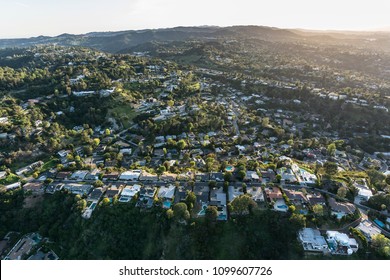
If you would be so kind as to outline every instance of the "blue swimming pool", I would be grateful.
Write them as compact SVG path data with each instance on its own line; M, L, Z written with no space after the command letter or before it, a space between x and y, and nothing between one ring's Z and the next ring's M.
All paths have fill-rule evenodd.
M277 208L282 209L286 209L289 207L286 205L278 205Z
M94 210L97 204L96 202L93 202L90 206L89 208L92 210Z
M229 167L228 165L225 169L225 171L230 172L234 171L234 167L229 165Z
M164 201L163 204L163 208L169 209L170 208L172 203L170 202L172 201Z
M384 226L384 223L377 219L375 219L374 222L379 226L382 228L384 228L385 224Z
M198 216L204 216L205 214L205 212L207 208L207 204L202 204L202 209L199 211Z

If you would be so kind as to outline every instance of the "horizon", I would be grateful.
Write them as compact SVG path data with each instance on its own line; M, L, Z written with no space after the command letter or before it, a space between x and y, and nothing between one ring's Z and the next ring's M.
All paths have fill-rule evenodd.
M341 1L334 0L313 2L309 0L298 0L293 2L285 0L276 0L270 3L264 1L242 0L218 0L212 1L202 0L185 2L177 0L153 0L141 1L111 0L109 4L103 0L86 0L81 2L74 0L53 3L47 0L20 0L15 2L8 0L0 0L0 8L3 12L0 21L1 26L13 26L0 32L0 39L31 38L41 36L58 36L62 34L69 34L80 35L95 32L112 32L163 29L178 27L216 26L220 27L237 26L264 26L282 29L301 29L311 31L334 32L382 32L390 31L390 19L386 13L390 8L390 2L385 2L378 0L373 0L368 3L364 1Z
M226 26L208 25L187 26L179 25L177 26L137 29L111 30L107 30L103 31L97 30L88 31L83 33L71 33L67 32L50 35L42 34L34 36L24 37L4 37L4 38L0 36L0 40L15 40L30 39L42 37L49 37L53 38L58 37L64 35L69 35L78 36L87 35L93 33L109 33L132 32L153 30L166 30L178 28L218 28L241 27L247 27L251 26L283 30L296 30L305 32L324 33L390 33L390 27L387 27L370 30L352 30L326 29L322 30L320 29L294 28L285 28L273 26L257 25L228 25Z

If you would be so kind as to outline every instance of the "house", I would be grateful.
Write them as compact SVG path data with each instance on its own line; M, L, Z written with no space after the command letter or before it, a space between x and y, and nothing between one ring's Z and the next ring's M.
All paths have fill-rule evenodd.
M195 180L199 182L208 182L210 178L209 173L195 173Z
M188 181L193 179L194 177L194 173L193 173L189 171L189 172L179 174L177 178L178 181Z
M41 242L42 238L38 233L32 233L24 236L19 240L9 252L4 259L5 260L20 260L22 259L32 251L34 247L35 246Z
M362 180L358 182L354 182L354 187L358 189L358 193L357 197L362 201L368 201L373 195L373 194L370 188L368 187L365 179L362 179Z
M324 237L321 235L319 230L310 228L304 228L298 232L298 237L305 251L325 252L329 251L329 248L327 243Z
M263 170L261 171L261 175L263 179L264 182L267 183L273 182L275 179L275 174L273 170L269 169L267 171Z
M265 200L263 191L261 187L256 187L252 186L254 187L247 187L247 194L251 195L253 200L257 203L264 202Z
M162 181L167 182L172 182L176 181L177 175L177 174L165 172L165 173L161 174L159 179Z
M194 192L196 196L196 204L194 209L197 211L198 216L204 216L205 212L204 213L205 209L209 204L209 196L210 190L208 186L196 185L194 187Z
M132 171L127 171L122 173L119 178L120 180L129 181L138 181L139 178L142 173L142 170L130 170Z
M294 190L286 189L284 189L284 191L287 197L289 198L290 202L294 204L295 205L301 205L307 203L308 201L303 192Z
M224 176L222 172L211 172L210 175L210 180L218 182L223 182L224 180Z
M121 192L121 189L119 187L115 186L113 186L113 185L109 187L106 191L104 196L106 197L104 198L108 198L112 203L112 199L113 201L114 197L118 197Z
M188 192L191 191L191 187L187 186L184 186L180 185L176 190L175 196L174 198L174 202L175 204L180 202L184 202Z
M72 172L68 172L62 171L63 172L58 172L56 176L56 179L63 180L67 179L70 175L71 177Z
M278 168L277 173L282 176L281 177L282 182L289 183L294 183L298 181L295 174L291 168L290 168L283 167L279 169Z
M84 178L84 180L89 181L95 181L99 179L99 174L100 174L98 169L94 169L94 170L88 173Z
M261 180L259 176L256 171L247 171L245 176L244 181L251 182L260 182Z
M93 189L91 193L88 195L87 200L89 201L98 202L102 196L104 192L103 189L104 188L96 188L94 189Z
M88 184L85 185L72 183L70 184L66 184L62 187L66 190L67 190L73 194L84 196L82 195L88 195L91 190L93 189L92 185L88 185Z
M119 202L127 202L131 201L133 197L139 193L141 189L141 186L137 184L132 186L126 186L122 191L119 200Z
M140 181L153 182L158 181L158 175L156 174L152 174L145 171L143 171L139 177L138 180Z
M229 186L228 189L228 200L231 201L232 201L237 197L244 194L242 187L233 186Z
M156 194L156 190L157 191L155 187L148 186L144 186L144 187L140 189L139 198L137 204L137 206L142 207L150 208L152 207L154 202L154 198Z
M7 191L21 187L21 182L15 182L17 183L10 184L5 186L5 187Z
M71 176L70 179L73 180L80 180L78 181L84 180L84 179L88 174L90 172L83 170L77 170L79 171L75 171Z
M269 187L265 189L265 192L268 200L275 211L286 212L287 212L288 208L283 198L283 195L278 187Z
M271 201L279 199L283 199L283 196L279 188L277 187L267 187L265 190L266 196L269 201Z
M330 250L332 254L343 255L350 255L358 250L358 245L357 241L353 238L350 238L347 234L338 232L339 231L327 231L326 233L327 237L326 240L329 246Z
M210 200L209 205L212 206L216 206L218 211L218 215L217 220L227 221L227 206L226 193L223 192L223 188L222 187L220 188L216 188L211 190L210 193Z
M157 196L163 200L163 208L168 209L170 208L174 198L176 188L172 185L167 185L169 186L162 186L159 188Z
M355 228L361 231L366 238L370 241L371 241L374 236L381 233L381 230L373 225L370 221L366 220L364 220L360 222L360 224Z
M343 217L347 215L353 215L356 210L356 207L352 204L351 203L337 202L334 198L330 197L328 200L329 207L331 208L331 214L337 216L337 219L341 219Z
M104 180L102 181L109 181L107 180L112 181L117 180L119 177L119 173L115 172L111 172L113 173L108 173L104 174L102 179Z
M23 189L26 191L30 191L35 194L43 194L44 192L44 187L42 183L38 182L30 182L23 185Z
M61 191L62 190L64 185L62 184L52 184L48 186L47 185L45 192L46 193L53 194L58 191Z
M313 206L317 204L319 204L323 206L325 206L326 202L325 198L323 197L321 193L310 193L306 195L306 197L309 202L311 206Z

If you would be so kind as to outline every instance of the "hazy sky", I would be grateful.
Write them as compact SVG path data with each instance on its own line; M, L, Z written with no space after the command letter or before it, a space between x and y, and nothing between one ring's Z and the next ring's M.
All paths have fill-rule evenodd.
M327 29L344 30L369 30L390 27L390 0L384 0L273 0L130 0L0 0L0 38L28 37L42 35L58 35L64 33L80 34L95 31L111 31L181 26L216 25L222 26L239 25L261 25L285 28Z

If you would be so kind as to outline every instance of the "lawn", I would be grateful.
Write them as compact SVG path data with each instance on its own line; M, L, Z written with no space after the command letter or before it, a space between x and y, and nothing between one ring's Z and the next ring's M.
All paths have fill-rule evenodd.
M108 116L115 118L116 120L121 122L125 130L131 126L131 122L135 117L137 114L131 106L130 104L122 104L118 106L116 106L108 111Z
M11 173L11 174L4 178L0 180L0 184L3 185L7 185L17 182L19 180L19 176L18 176L15 174Z
M54 158L52 159L48 160L50 161L45 162L43 166L42 166L40 171L43 172L55 167L56 167L56 166L59 162L59 160Z

